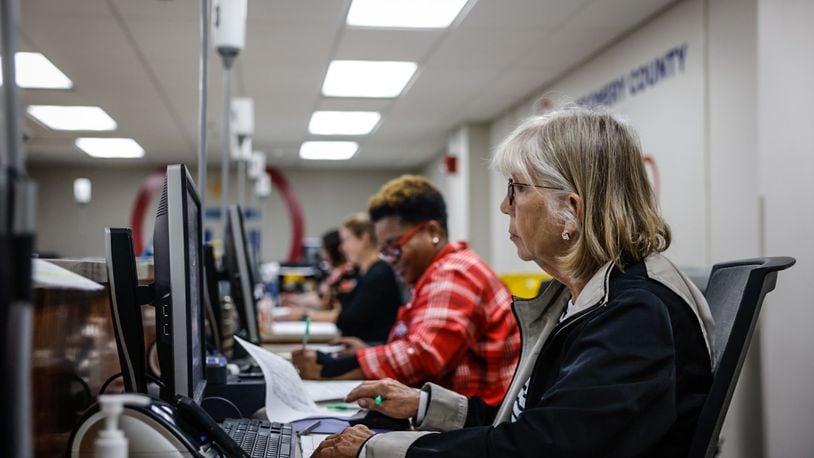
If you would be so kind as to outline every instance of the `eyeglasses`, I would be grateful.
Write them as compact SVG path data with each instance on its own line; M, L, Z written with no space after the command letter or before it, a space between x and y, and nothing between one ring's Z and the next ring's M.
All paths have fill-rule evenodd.
M509 206L513 206L515 198L515 186L528 186L546 189L559 190L563 190L558 187L530 184L524 183L514 182L512 178L508 178L508 182L507 197Z
M400 258L402 251L402 247L415 235L428 224L429 221L423 221L416 225L396 241L391 243L387 243L380 249L379 258L391 263L395 262Z

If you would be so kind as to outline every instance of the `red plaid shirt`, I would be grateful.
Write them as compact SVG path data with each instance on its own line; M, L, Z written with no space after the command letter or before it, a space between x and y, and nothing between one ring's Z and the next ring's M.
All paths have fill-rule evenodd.
M401 308L386 344L361 350L356 354L361 367L368 380L389 377L410 385L431 381L467 396L478 396L491 405L498 405L502 400L512 379L520 349L519 331L511 309L511 295L488 265L462 242L455 242L448 245L439 253L414 287L412 300Z

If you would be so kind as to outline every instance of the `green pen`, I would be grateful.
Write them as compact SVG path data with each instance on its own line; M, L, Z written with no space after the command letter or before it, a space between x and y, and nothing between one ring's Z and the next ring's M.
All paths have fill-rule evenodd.
M377 395L374 401L376 405L380 405L382 403L382 399L383 400L381 395Z
M344 404L330 404L326 405L326 408L336 410L350 410L354 409L354 407Z
M306 348L309 337L310 331L311 317L306 315L305 320L305 331L304 333L302 347L304 351Z

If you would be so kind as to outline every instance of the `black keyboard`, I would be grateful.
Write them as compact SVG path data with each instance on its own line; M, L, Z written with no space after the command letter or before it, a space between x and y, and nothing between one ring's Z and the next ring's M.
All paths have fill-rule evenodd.
M226 419L221 425L225 432L245 451L253 458L263 458L267 457L280 458L296 457L296 436L290 424L272 423L267 421L251 419Z

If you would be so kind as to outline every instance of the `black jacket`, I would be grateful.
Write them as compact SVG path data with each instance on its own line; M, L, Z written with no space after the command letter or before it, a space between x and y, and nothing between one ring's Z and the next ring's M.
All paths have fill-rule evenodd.
M649 278L644 264L636 264L622 271L614 267L607 279L607 301L601 301L560 322L546 341L534 364L524 412L517 421L490 426L498 410L476 399L469 399L465 428L439 434L424 435L412 443L406 454L408 458L436 457L588 457L686 456L701 407L712 382L709 354L698 318L685 300L661 283ZM554 283L553 288L565 288Z

